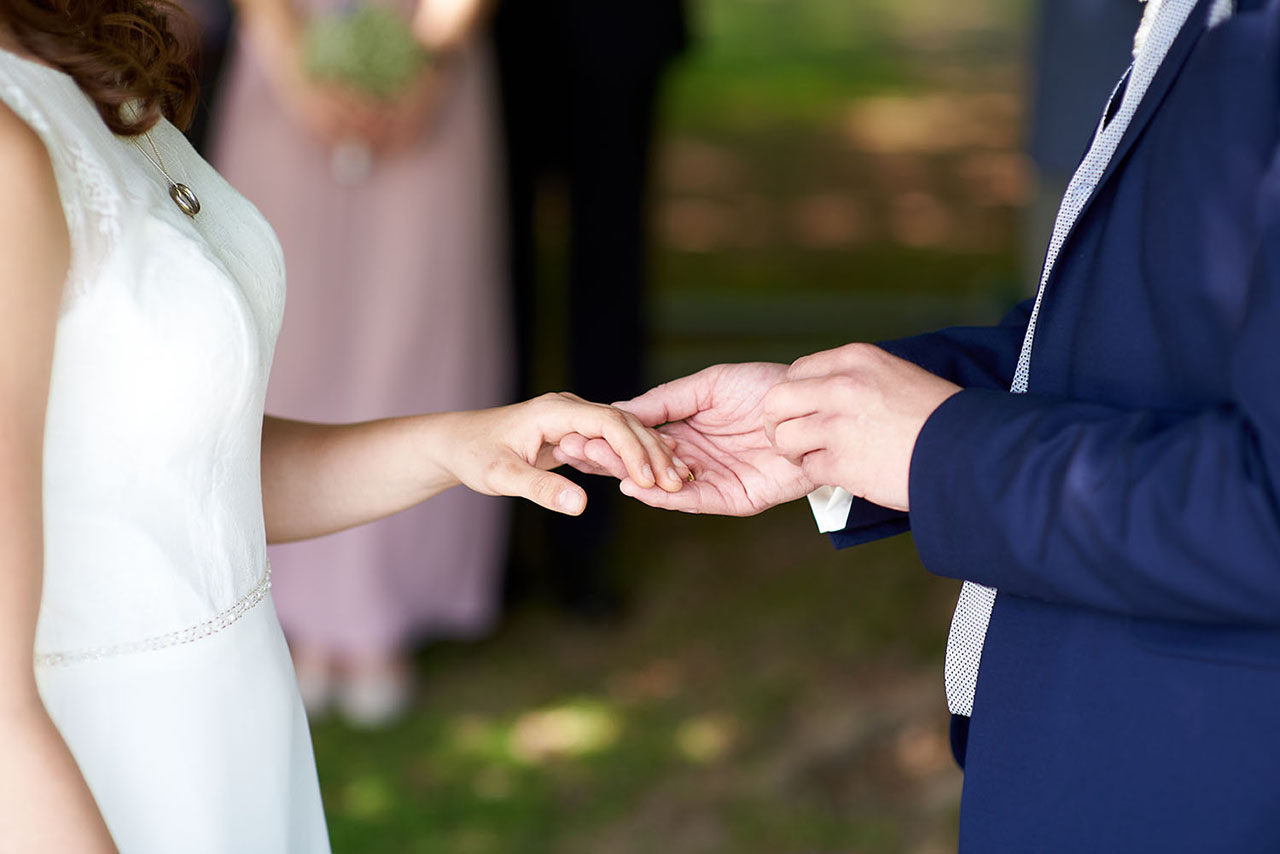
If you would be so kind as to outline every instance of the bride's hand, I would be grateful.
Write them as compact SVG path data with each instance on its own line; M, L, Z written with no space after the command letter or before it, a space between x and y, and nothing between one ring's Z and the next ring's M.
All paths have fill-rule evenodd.
M380 105L377 121L368 140L381 158L393 157L413 149L431 136L438 115L443 108L456 81L456 71L450 64L434 64L422 70L407 89L392 100Z
M326 145L355 141L373 145L385 121L377 100L348 87L312 80L305 70L303 41L304 19L292 4L276 1L248 4L242 11L244 29L254 47L278 102L286 115Z
M312 81L300 75L294 81L280 88L280 98L285 111L315 138L327 146L356 142L375 146L386 133L387 118L382 107L369 97L343 86Z
M586 506L586 493L571 481L548 470L559 465L553 454L557 444L568 435L605 441L621 461L630 479L640 486L678 493L690 475L687 468L673 460L672 452L656 432L642 425L637 417L613 407L588 402L572 394L555 393L507 407L460 414L452 421L442 463L462 484L482 494L524 497L546 508L569 515L579 515Z

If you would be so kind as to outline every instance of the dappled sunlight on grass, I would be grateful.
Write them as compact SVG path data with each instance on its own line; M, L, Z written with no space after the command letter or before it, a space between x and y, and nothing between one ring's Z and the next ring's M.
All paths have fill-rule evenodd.
M670 247L688 252L701 252L724 251L736 243L739 235L737 211L729 203L702 199L681 199L671 201L665 206L661 223L664 240Z
M677 138L668 142L665 147L660 180L669 193L706 193L729 192L740 189L746 181L745 166L740 155L727 145L687 138Z
M384 775L367 774L351 780L343 787L341 795L343 811L356 819L376 821L386 817L391 811L396 800L396 793L390 780Z
M917 248L943 245L948 242L955 228L954 213L936 196L921 190L898 195L891 200L889 221L890 230L897 242Z
M819 192L804 197L793 203L790 210L793 239L799 246L811 249L825 249L848 248L867 236L869 228L865 212L851 195L828 192Z
M511 758L508 749L508 732L509 728L490 721L479 715L467 714L459 717L449 724L447 739L447 748L455 751L460 755L481 760L509 762Z
M313 727L335 851L564 854L819 851L909 852L953 834L958 774L946 758L939 662L954 587L924 575L901 538L852 553L834 554L798 505L749 520L686 519L633 508L619 556L638 594L631 620L607 631L578 628L533 608L514 614L498 637L476 646L435 647L419 661L424 691L411 718L385 731L358 734L331 720Z
M520 713L509 720L498 722L473 714L461 715L449 724L445 749L466 758L496 765L520 764L534 766L558 760L586 757L606 751L616 744L623 730L620 713L605 703L589 699L577 699Z
M701 764L712 763L722 758L733 747L737 725L732 717L723 714L697 716L681 723L675 733L675 743L679 753L690 761Z
M1007 150L1018 145L1020 130L1021 102L1015 93L981 93L945 92L915 95L892 95L862 98L852 103L845 117L844 130L850 143L859 151L876 154L934 154L980 150Z
M526 713L518 718L512 727L509 741L511 753L519 760L531 764L539 764L557 759L583 757L598 754L613 747L619 739L622 727L618 714L602 704L589 701L577 701L545 709Z
M918 724L904 729L899 734L895 745L897 761L903 773L915 779L928 779L946 771L953 760L945 731L937 725Z

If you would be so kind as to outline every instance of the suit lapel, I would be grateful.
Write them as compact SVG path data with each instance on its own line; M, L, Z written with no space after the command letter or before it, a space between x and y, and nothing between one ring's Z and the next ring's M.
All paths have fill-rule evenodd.
M1212 4L1212 0L1200 0L1175 39L1149 86L1119 142L1117 148L1091 194L1079 212L1063 245L1064 252L1071 238L1108 182L1116 172L1160 105L1180 73L1195 45L1203 33L1208 9Z

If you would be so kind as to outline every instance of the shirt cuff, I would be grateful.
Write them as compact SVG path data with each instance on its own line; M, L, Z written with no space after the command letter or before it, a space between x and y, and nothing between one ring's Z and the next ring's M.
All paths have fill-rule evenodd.
M825 486L817 489L807 496L820 533L830 533L844 530L847 526L853 502L853 496L845 490L838 487Z

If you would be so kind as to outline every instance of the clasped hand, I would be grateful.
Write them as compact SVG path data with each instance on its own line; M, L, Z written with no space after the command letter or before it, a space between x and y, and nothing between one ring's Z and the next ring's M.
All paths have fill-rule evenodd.
M607 442L578 435L565 435L554 452L555 458L584 471L618 477L623 492L652 506L697 513L748 516L807 494L822 485L839 486L860 497L892 509L908 511L910 463L917 438L929 416L960 387L873 345L852 344L799 359L790 366L768 363L720 365L658 387L618 407L636 416L643 425L659 429L678 461L692 469L696 479L676 492L638 482Z
M643 425L637 417L614 407L591 403L569 393L551 393L519 404L474 412L442 414L445 441L432 446L443 458L439 467L453 480L483 494L523 497L546 508L573 516L584 511L587 497L579 485L549 470L560 464L553 451L566 437L600 443L616 462L615 471L639 487L659 491L679 491L690 475L688 468L674 459L670 447L657 432Z

